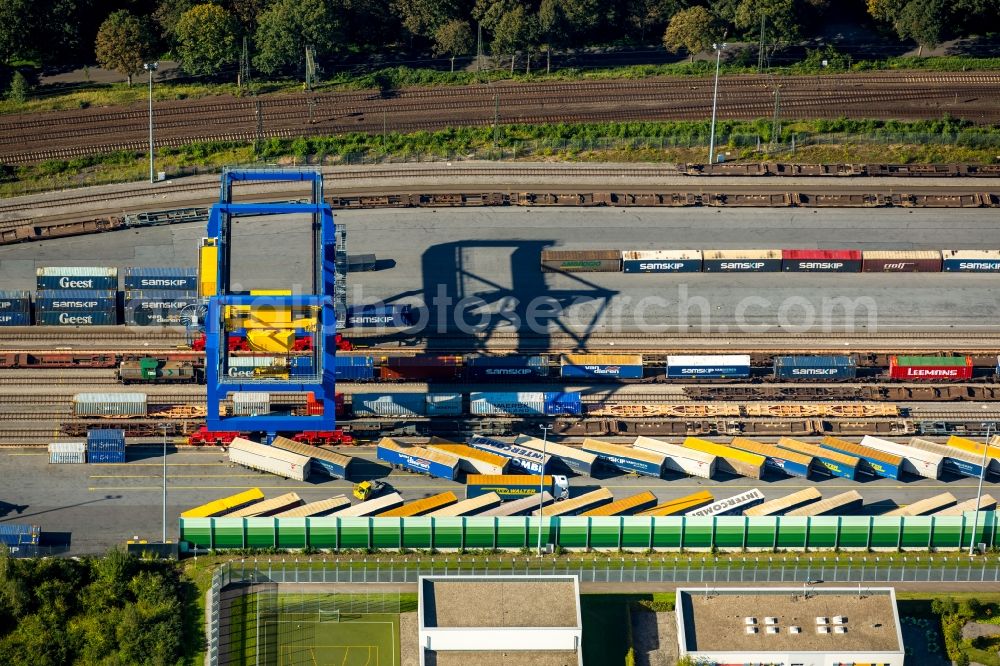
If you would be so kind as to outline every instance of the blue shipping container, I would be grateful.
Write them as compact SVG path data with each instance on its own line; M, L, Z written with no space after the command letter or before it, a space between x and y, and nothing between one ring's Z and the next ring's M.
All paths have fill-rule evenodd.
M509 444L500 440L476 435L467 440L468 445L476 449L502 456L511 460L511 473L540 474L548 471L552 456L541 452L514 444Z
M820 466L817 471L824 472L833 476L853 480L855 479L856 469L845 464L839 461L833 460L820 455L815 457L815 460Z
M982 467L981 465L958 459L945 457L943 461L943 467L948 471L967 477L979 478L982 473ZM990 471L988 463L987 468L987 476Z
M196 294L176 291L129 292L124 302L125 325L151 326L160 325L183 325L190 314L200 301Z
M641 475L659 478L663 476L663 467L652 462L638 459L627 456L620 456L593 450L587 447L585 442L581 449L596 456L600 461L620 471L628 473L633 472Z
M467 379L480 380L510 377L544 377L548 375L548 362L546 358L541 356L516 356L490 357L474 357L467 360L465 366L465 372Z
M697 378L746 378L750 376L750 366L724 365L701 365L697 366L667 366L667 377L674 379Z
M31 325L31 318L29 312L0 312L0 326L24 326Z
M425 402L427 416L458 416L464 414L463 403L463 394L459 393L428 393Z
M289 373L290 377L309 377L315 375L315 370L313 364L313 360L311 356L306 355L304 356L295 356L289 358ZM339 375L335 378L340 379Z
M409 305L391 305L387 306L366 305L348 307L347 314L346 327L389 327L404 328L414 324L412 310Z
M558 393L552 392L548 392L543 394L545 410L545 415L580 415L582 412L582 405L580 393L576 392Z
M365 393L363 394L353 394L351 398L353 413L357 416L382 416L407 417L422 416L426 414L426 404L425 393L407 393L377 394Z
M987 255L975 256L976 253L970 252L962 252L967 256L960 258L949 258L946 252L942 267L942 271L975 272L982 272L993 273L1000 272L1000 259Z
M41 529L36 525L11 523L4 523L0 525L0 544L11 547L39 544Z
M565 378L606 378L639 379L643 377L643 365L604 364L585 364L581 365L563 364L561 368L561 376Z
M116 291L118 287L118 281L117 272L113 275L104 274L80 275L37 275L36 280L36 290L109 290Z
M795 461L791 461L783 458L778 458L770 456L765 456L765 467L784 474L804 478L808 478L809 470L809 466L803 464Z
M38 292L36 296L36 311L71 311L107 310L115 308L117 304L117 292L112 291L86 290L73 291L69 290L49 290Z
M114 325L118 324L117 312L114 308L110 310L95 310L91 311L69 310L36 312L36 323L40 325Z
M457 460L452 466L436 461L427 459L401 451L379 445L377 449L377 459L393 465L397 465L416 472L427 474L433 477L454 480L458 477L459 466Z
M864 471L876 476L897 480L900 478L900 470L899 466L889 463L876 457L863 455L861 451L845 450L825 441L820 444L821 447L859 458L865 469Z
M196 268L140 267L126 267L124 278L124 290L153 290L190 291L194 292L198 289Z
M31 293L27 291L19 290L17 291L0 291L0 313L25 313L30 312Z
M87 432L87 459L89 463L125 463L125 440L123 431L115 429L94 429Z
M854 358L849 356L806 356L779 356L774 359L774 372L776 377L788 379L830 379L839 380L856 378L856 362Z
M335 377L337 381L368 381L374 379L374 358L369 356L341 356L339 355L335 357Z

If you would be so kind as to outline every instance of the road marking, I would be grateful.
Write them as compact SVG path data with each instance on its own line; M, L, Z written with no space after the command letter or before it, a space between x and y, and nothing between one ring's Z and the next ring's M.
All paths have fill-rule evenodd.
M181 474L168 474L167 479L176 478L259 478L259 475L250 474L232 475L227 475L191 474L187 475ZM90 479L115 479L138 478L149 478L162 479L162 474L158 475L90 475Z

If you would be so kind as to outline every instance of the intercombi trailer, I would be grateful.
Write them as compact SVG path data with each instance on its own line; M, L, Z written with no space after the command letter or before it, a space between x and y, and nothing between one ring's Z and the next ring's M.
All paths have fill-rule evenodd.
M761 491L755 488L731 497L718 500L705 506L685 513L685 517L693 517L706 518L719 516L740 515L747 509L764 502L765 497Z
M648 509L635 514L638 516L648 516L657 517L677 515L705 505L714 501L713 495L707 491L698 491L698 492L679 498L665 502Z
M515 440L516 445L539 452L543 451L571 471L577 474L591 476L594 466L597 461L597 456L581 449L551 442L545 442L539 439L522 435Z

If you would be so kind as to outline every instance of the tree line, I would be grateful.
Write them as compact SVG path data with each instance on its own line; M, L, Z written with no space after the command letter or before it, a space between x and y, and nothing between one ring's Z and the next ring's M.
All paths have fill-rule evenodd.
M98 63L130 77L142 70L142 63L163 55L173 55L192 76L235 71L245 47L254 70L266 76L299 73L305 68L307 46L317 63L333 63L346 57L373 54L427 52L453 59L481 51L496 57L513 59L515 54L614 43L661 43L668 49L696 55L722 39L762 42L772 48L814 36L831 18L859 22L930 48L949 38L990 32L1000 28L1000 0L364 0L0 0L0 57L7 65L28 61L46 65Z

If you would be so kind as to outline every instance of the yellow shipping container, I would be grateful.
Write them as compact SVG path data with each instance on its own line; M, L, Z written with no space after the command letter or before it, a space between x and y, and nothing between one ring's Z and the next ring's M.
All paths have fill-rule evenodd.
M763 473L766 457L699 438L693 437L686 437L683 443L684 447L717 456L717 470L756 479L760 479Z
M714 501L714 497L709 491L698 491L698 492L676 499L661 504L641 512L634 514L637 516L647 516L658 517L676 515L699 507Z
M382 513L376 514L376 518L397 517L412 517L421 515L444 507L458 502L458 499L454 492L449 491L435 495L408 503L396 508Z
M208 297L217 295L218 289L218 247L214 245L201 245L199 252L198 287L198 295L201 297ZM206 244L210 239L205 239Z
M624 514L629 515L634 514L637 510L641 510L655 504L657 500L656 496L650 491L645 491L623 499L617 500L597 508L581 513L580 516L615 516Z

